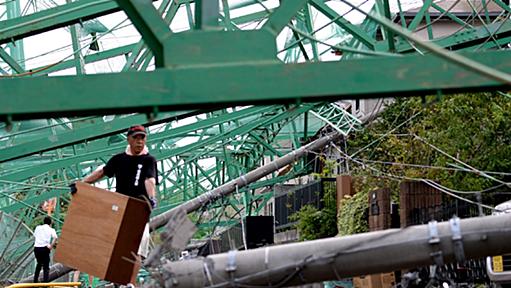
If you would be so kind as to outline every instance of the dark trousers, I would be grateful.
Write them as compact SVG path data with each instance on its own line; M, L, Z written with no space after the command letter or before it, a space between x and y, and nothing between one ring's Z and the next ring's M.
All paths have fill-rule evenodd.
M39 276L41 268L43 269L43 276L44 282L49 282L49 271L50 253L50 249L47 247L34 247L34 252L36 259L37 263L33 282L35 283L39 282Z

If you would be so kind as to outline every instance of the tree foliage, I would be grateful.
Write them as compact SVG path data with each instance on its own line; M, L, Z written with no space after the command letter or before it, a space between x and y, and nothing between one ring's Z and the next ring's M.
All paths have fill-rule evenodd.
M433 97L419 98L399 98L380 115L378 119L361 131L350 135L347 154L353 156L350 160L350 174L357 179L354 183L359 183L355 190L359 193L353 197L341 200L342 208L338 220L340 234L345 235L367 231L366 212L368 204L367 192L386 186L393 191L392 200L398 204L399 183L404 179L430 179L450 189L462 191L473 191L492 190L483 194L483 203L493 205L508 199L504 192L498 197L499 193L508 189L483 173L472 171L471 167L478 171L490 171L489 175L507 183L511 182L511 177L504 173L511 173L511 99L494 93L470 93L446 96L442 98ZM310 208L306 208L298 214L300 220L307 219L302 229L314 228L314 223L327 223L328 221L318 216L322 212ZM319 234L311 231L309 238ZM471 197L464 193L462 197Z
M323 209L318 209L311 205L306 205L297 212L289 216L291 221L297 221L296 227L299 233L301 241L318 239L322 238L335 236L337 232L336 213L337 215L336 193L335 189L330 189L324 186L324 194L321 200L323 204ZM318 174L313 174L314 177L319 179L333 176L333 172L337 164L335 160L330 160L320 157L320 161L322 162L322 171Z
M496 182L477 173L472 173L458 169L460 166L469 169L460 162L465 163L481 171L506 172L511 171L511 99L491 93L479 93L475 94L461 94L448 96L441 100L431 102L425 106L419 98L399 99L383 113L379 120L359 134L354 134L349 141L350 154L376 140L382 138L355 156L360 160L372 160L394 163L394 165L384 165L367 162L365 163L378 170L381 175L385 173L397 176L431 179L447 187L458 190L478 191L495 186ZM368 171L367 167L358 166L356 170L359 175L378 174L375 170ZM403 166L396 163L443 167L443 169L437 168ZM508 182L510 178L500 177L501 180Z
M298 221L296 227L299 233L301 241L307 240L311 240L334 236L337 234L336 211L335 190L326 190L322 200L321 200L324 204L323 209L318 209L311 205L305 205L297 212L289 217L291 221Z

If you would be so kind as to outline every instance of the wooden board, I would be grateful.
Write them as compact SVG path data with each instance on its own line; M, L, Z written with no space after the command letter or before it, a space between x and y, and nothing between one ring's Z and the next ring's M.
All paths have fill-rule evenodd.
M67 213L55 254L55 261L102 279L122 284L130 283L136 255L145 224L149 218L150 210L145 202L137 199L82 183L78 181L77 186L78 192L74 194Z

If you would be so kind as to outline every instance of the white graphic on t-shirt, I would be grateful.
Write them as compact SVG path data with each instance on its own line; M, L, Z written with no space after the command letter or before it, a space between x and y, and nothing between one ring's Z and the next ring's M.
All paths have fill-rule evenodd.
M140 176L141 172L141 170L143 166L142 164L138 164L138 169L136 174L134 186L138 186Z

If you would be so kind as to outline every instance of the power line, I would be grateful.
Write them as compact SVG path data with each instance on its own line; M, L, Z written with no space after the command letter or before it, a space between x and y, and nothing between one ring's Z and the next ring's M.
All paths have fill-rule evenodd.
M342 154L343 154L345 158L352 161L357 164L361 165L364 169L366 167L375 172L380 176L389 178L397 180L402 180L417 181L422 182L431 186L446 194L468 203L476 205L480 205L485 208L491 209L493 212L495 209L494 207L478 203L466 198L460 196L446 190L442 188L443 186L439 185L439 188L435 187L432 183L438 184L432 180L421 178L416 178L405 176L400 176L394 175L390 173L384 172L380 170L369 165L367 165L358 160L351 157L334 144L331 145Z

